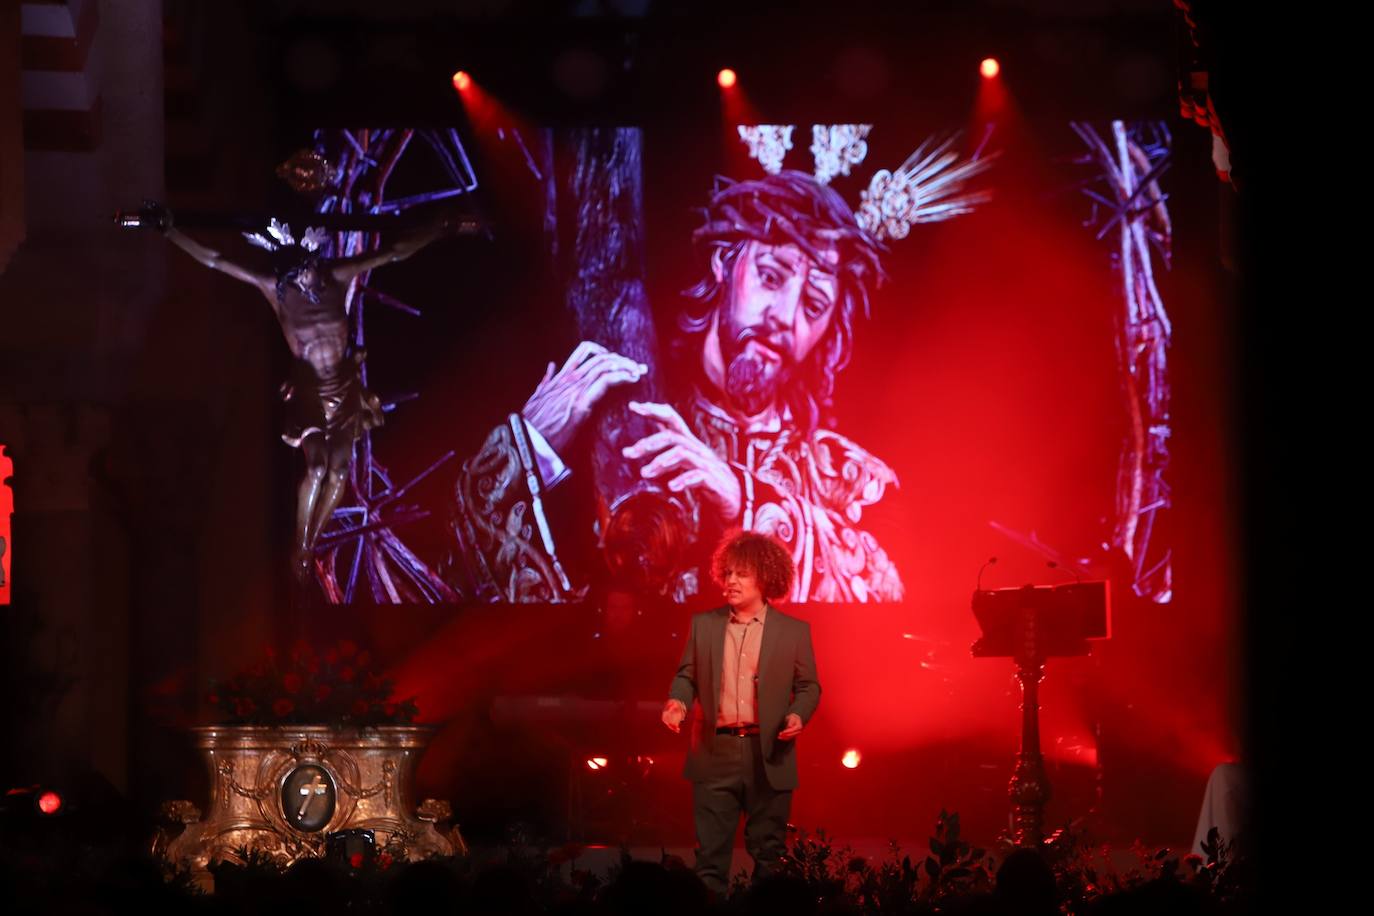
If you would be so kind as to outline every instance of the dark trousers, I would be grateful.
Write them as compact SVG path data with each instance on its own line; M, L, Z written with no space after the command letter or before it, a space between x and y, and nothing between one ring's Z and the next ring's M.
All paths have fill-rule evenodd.
M723 896L727 889L733 841L741 813L746 816L745 835L746 848L755 863L755 879L769 873L785 852L785 833L790 811L792 790L776 790L770 786L764 770L759 736L736 737L729 735L714 735L707 776L693 784L694 814L697 839L696 871L708 888Z

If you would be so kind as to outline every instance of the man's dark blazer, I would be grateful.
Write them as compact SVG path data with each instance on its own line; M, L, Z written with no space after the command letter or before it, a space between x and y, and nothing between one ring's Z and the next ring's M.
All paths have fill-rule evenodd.
M817 676L809 623L782 613L770 604L765 615L758 671L757 710L762 754L769 784L776 790L794 789L798 782L794 740L777 740L787 714L795 713L807 724L817 708L821 690ZM700 702L701 716L693 719L691 747L683 774L690 780L701 781L708 775L720 694L726 627L731 611L729 606L695 615L679 667L668 694L683 703L691 712L693 700Z

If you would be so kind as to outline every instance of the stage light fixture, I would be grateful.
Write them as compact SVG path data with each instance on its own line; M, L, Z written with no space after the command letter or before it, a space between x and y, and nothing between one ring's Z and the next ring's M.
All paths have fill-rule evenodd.
M1000 73L1000 63L994 58L989 57L984 59L980 65L980 72L983 77L987 79L995 78Z
M736 85L737 81L737 74L733 69L725 68L718 71L717 80L719 86L724 89L729 89Z
M460 92L465 92L471 87L472 79L470 75L464 70L459 70L454 73L452 79L452 83L455 89Z
M602 770L608 767L608 758L604 757L589 757L586 762L587 767L591 770Z
M861 761L861 753L856 749L850 749L845 751L842 757L841 762L843 766L850 769L854 769L858 767Z
M35 801L40 812L45 815L54 815L62 808L63 801L60 795L56 792L50 790L41 793Z

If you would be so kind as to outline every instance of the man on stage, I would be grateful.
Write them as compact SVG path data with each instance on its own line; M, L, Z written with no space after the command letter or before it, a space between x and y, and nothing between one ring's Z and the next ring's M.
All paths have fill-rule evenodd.
M780 543L764 535L745 531L726 538L717 548L711 562L712 579L722 588L728 606L693 616L684 652L662 713L662 722L678 733L694 700L700 704L684 774L692 783L697 846L696 873L717 895L725 895L734 836L740 814L744 812L746 848L755 862L755 878L770 872L785 853L785 833L797 776L795 741L816 710L820 695L809 624L780 612L769 603L790 594L794 572L790 554Z

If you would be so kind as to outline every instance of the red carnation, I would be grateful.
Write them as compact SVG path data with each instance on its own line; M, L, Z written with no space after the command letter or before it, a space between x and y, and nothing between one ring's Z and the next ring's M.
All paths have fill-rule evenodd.
M350 866L354 868L360 868L363 863L364 857L362 853L353 853L349 858Z
M357 648L356 644L349 640L342 640L339 645L339 652L340 656L346 659L351 658L357 653Z
M348 683L353 681L356 673L353 667L345 665L339 672L339 677L343 682Z
M273 713L278 717L284 717L290 714L294 709L294 703L290 700L283 697L274 701L272 708Z
M289 672L282 677L282 684L285 691L290 694L295 694L299 692L303 683L301 676L294 672Z
M325 651L324 656L325 661L330 665L334 665L338 662L339 656L338 652L333 647Z

